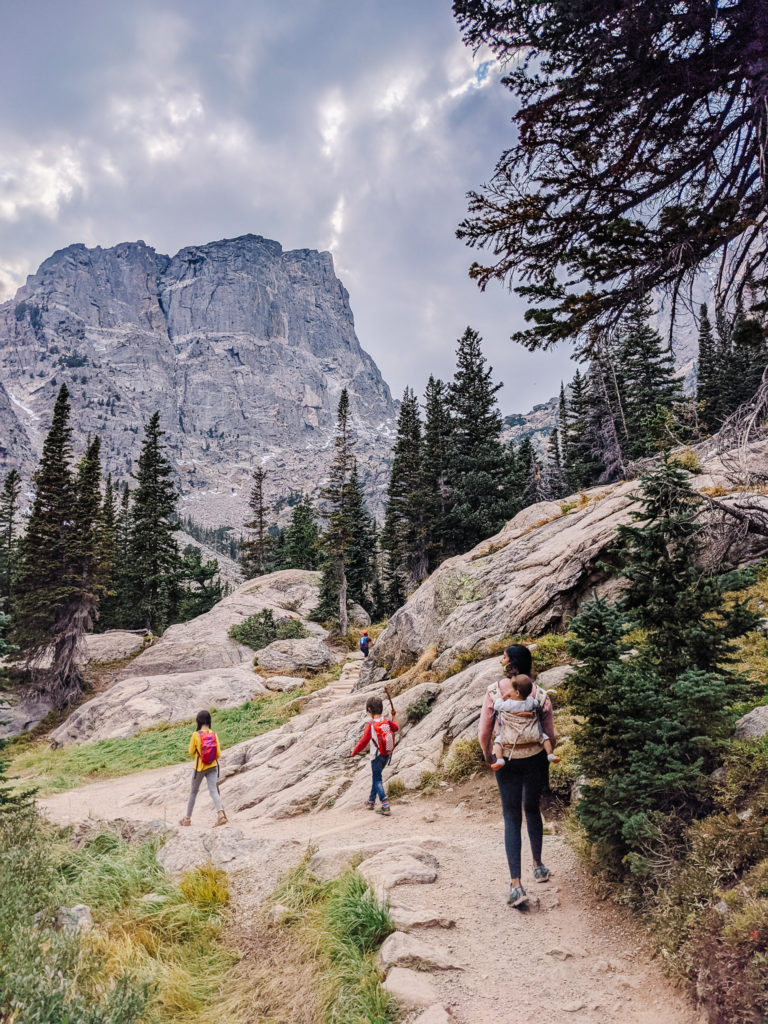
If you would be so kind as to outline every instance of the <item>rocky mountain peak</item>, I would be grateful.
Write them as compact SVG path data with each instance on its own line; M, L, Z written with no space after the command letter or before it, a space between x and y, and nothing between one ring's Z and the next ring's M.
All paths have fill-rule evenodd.
M278 242L251 234L185 248L169 258L141 241L94 249L76 243L51 255L10 301L0 305L0 386L0 447L0 470L15 464L28 476L47 429L55 395L63 381L70 389L76 438L99 433L108 468L118 480L126 479L138 454L142 424L157 408L183 495L182 511L206 525L243 522L252 467L261 462L270 472L267 485L270 501L319 490L330 460L337 404L342 388L348 389L360 471L376 503L382 502L397 408L377 367L357 339L348 293L335 274L331 253L304 249L286 252Z

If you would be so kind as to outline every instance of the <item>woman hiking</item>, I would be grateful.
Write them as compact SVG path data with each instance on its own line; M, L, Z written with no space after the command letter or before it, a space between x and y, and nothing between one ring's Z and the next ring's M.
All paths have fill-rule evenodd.
M540 809L540 800L548 779L548 755L539 742L528 744L520 744L506 756L505 763L495 774L503 808L505 837L505 848L511 879L507 903L518 907L528 899L521 878L521 842L522 816L524 810L533 860L533 877L536 882L546 882L551 874L542 861L543 824ZM499 682L491 685L485 695L479 722L478 737L486 762L490 764L494 761L492 750L494 734L498 725L493 703L499 698L508 699L513 688L512 681L519 677L532 675L532 660L530 650L523 645L514 644L507 647L500 661L506 675ZM554 748L557 742L551 701L544 691L534 684L531 695L538 702L541 728Z

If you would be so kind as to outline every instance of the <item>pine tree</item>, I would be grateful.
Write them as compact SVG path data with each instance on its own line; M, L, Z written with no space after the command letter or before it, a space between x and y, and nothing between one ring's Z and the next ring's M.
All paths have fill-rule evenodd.
M617 356L622 368L625 389L624 404L627 433L627 459L640 459L656 454L661 450L670 448L674 443L674 437L669 428L674 422L675 407L683 402L682 388L675 374L675 364L672 352L665 348L661 336L649 326L650 300L636 302L623 320L617 343Z
M299 569L314 570L318 568L320 557L320 533L317 521L317 512L309 495L305 494L293 509L290 521L285 533L285 539L287 567Z
M219 577L220 568L217 559L211 559L203 562L201 549L189 543L184 550L180 568L180 579L184 584L179 603L179 621L187 621L210 610L223 598L222 582Z
M19 505L21 490L21 479L17 469L11 468L6 476L0 496L0 602L5 601L6 610L12 603L14 581L15 577L18 540L17 535L18 527Z
M549 500L555 500L563 497L568 493L561 459L558 426L556 425L550 434L547 447L547 457L542 472L542 496Z
M448 391L448 404L451 420L451 429L447 473L450 492L448 520L448 549L450 553L466 552L481 540L500 530L509 515L510 501L505 474L505 453L501 439L502 419L495 396L502 385L492 382L492 368L487 367L481 348L481 338L477 332L468 327L459 340L457 351L457 369Z
M346 387L341 394L338 407L334 457L329 470L328 482L320 494L326 505L325 514L328 522L323 538L324 560L318 608L312 614L323 621L331 620L337 621L340 634L346 634L348 628L347 596L348 586L346 567L349 546L353 542L352 525L349 515L349 485L354 466L353 448L355 443L349 420L349 399Z
M520 510L542 500L541 475L541 468L530 436L526 436L521 442L516 455L516 472L518 483L518 502Z
M599 599L587 604L569 626L575 637L570 649L579 664L567 687L572 709L582 720L574 736L580 768L591 781L583 787L577 811L590 841L598 846L603 863L617 871L645 872L645 854L664 830L665 816L691 817L707 801L707 776L714 769L735 717L729 704L743 698L745 682L732 675L731 639L754 626L754 617L740 605L724 607L722 581L703 573L698 560L705 526L700 519L701 500L677 465L665 459L643 481L643 497L632 526L620 527L617 552L628 587L616 608ZM634 628L634 652L628 652L627 633Z
M23 656L31 665L55 639L56 625L75 584L72 578L69 551L71 532L69 528L74 500L74 484L71 470L72 448L71 444L70 409L67 386L62 384L55 403L51 427L44 441L40 462L34 477L35 495L25 535L21 543L19 573L16 586L15 615L13 638Z
M406 388L400 410L390 478L387 494L387 503L382 539L382 544L395 571L402 572L412 585L420 582L428 575L427 524L426 514L429 497L425 476L421 421L417 399L411 388Z
M588 403L586 417L587 436L591 445L592 465L590 484L609 482L623 477L625 470L624 446L622 442L623 415L620 407L621 395L616 390L617 382L609 364L609 356L596 355L590 363L586 377Z
M709 317L706 304L700 306L700 317L698 345L697 390L696 394L700 430L706 434L713 434L722 422L723 400L720 376L720 362L718 349Z
M171 478L171 467L165 455L158 411L147 422L136 474L130 519L128 572L130 576L133 622L159 634L172 620L177 601L180 558L174 533L178 527L177 506L178 496Z
M267 472L260 464L254 469L252 477L252 488L248 504L252 513L252 519L244 524L245 529L251 532L252 536L241 542L240 555L243 574L248 579L260 576L268 571L272 541L269 532L268 516L264 488Z
M731 355L728 373L730 387L726 389L730 399L726 415L752 398L760 385L768 360L765 330L758 320L744 315L743 311L739 310L733 324L731 335Z
M114 515L114 530L110 531L111 514L107 500L107 491L102 513L107 544L110 532L114 533L111 547L109 591L102 604L99 620L99 629L132 628L139 622L132 606L131 548L130 544L131 526L130 491L128 485L124 484L120 491L120 505ZM113 486L112 497L113 504L115 490Z
M356 459L353 464L349 482L347 502L347 514L350 540L347 548L345 564L348 587L348 602L354 601L362 606L369 612L372 607L372 593L376 574L375 523L367 508L365 497L359 477Z
M596 443L592 431L591 398L589 382L578 368L570 385L570 400L568 404L564 429L562 426L564 461L569 491L574 492L590 486L597 481L601 467L595 455Z
M447 480L451 427L447 389L443 381L430 376L425 392L425 420L422 461L425 496L425 531L427 539L428 570L432 571L444 559L447 548L447 511L449 494Z

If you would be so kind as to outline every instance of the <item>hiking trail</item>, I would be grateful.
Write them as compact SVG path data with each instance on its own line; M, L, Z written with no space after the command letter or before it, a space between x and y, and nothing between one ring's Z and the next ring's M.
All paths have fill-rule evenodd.
M500 807L494 781L484 775L459 785L445 786L431 796L415 795L393 801L390 819L357 807L335 807L275 820L255 817L249 810L231 813L229 827L210 829L216 815L203 792L199 797L192 828L180 829L167 845L169 870L213 858L231 872L235 924L240 934L247 934L249 916L274 888L279 875L301 859L309 845L317 851L312 865L329 876L362 850L360 870L380 895L389 897L398 931L383 947L392 967L384 985L394 991L403 1009L403 1020L459 1024L518 1024L571 1019L582 1024L701 1024L706 1019L665 976L640 925L628 913L596 898L575 854L552 821L545 828L544 860L553 873L548 884L534 884L525 836L523 882L531 899L526 913L505 906L508 878ZM141 795L180 769L176 766L96 783L40 800L44 812L57 823L79 823L90 817L108 821L119 817L143 824L159 820L175 826L184 809L171 785L166 804L144 802ZM359 675L362 661L354 658L344 666L340 679L307 698L295 720L348 697ZM449 969L429 969L433 963L456 964ZM302 1024L301 1004L290 1023ZM226 808L226 780L221 783Z

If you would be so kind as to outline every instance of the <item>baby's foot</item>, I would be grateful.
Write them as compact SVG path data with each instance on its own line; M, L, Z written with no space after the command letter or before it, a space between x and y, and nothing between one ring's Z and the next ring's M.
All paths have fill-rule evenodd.
M491 763L491 768L493 771L497 771L502 768L503 768L506 762L505 758L502 757L497 759L492 765Z
M560 757L554 754L549 754L548 757L548 761L552 763L558 763L562 760L561 759Z

